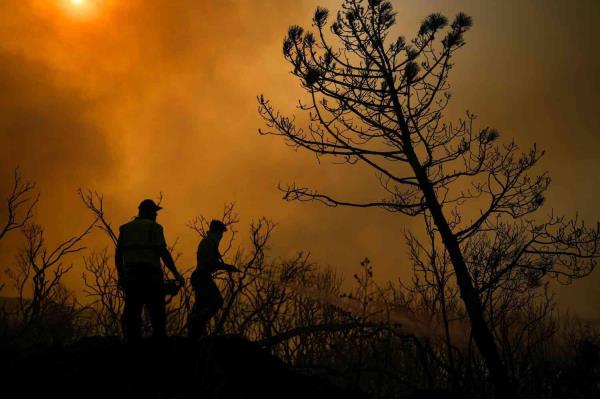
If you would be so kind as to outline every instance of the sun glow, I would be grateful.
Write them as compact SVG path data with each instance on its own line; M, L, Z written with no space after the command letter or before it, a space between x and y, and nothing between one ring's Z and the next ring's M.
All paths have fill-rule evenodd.
M97 12L98 0L63 0L65 5L66 5L72 15L82 17L90 17Z

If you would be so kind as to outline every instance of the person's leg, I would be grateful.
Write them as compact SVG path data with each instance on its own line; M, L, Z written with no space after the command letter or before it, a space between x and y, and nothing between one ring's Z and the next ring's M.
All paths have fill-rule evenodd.
M208 325L209 323L223 306L223 299L217 286L213 280L209 278L204 287L202 311L200 315L201 319L201 324L205 335L208 331Z
M195 286L194 291L195 300L190 314L188 317L188 334L190 338L199 338L206 335L206 304L200 290Z
M124 290L124 307L121 320L122 324L122 331L126 341L129 343L135 342L141 340L141 331L142 315L143 301L139 292L139 288L132 284L128 284Z
M155 285L148 287L146 298L146 303L153 331L153 337L156 338L162 339L167 337L166 326L166 305L165 298L160 285Z
M223 300L218 288L210 276L209 274L194 276L193 285L195 296L195 301L188 320L188 332L190 337L194 338L198 338L207 334L207 327L210 320L219 310L223 304Z
M207 312L207 316L208 320L212 319L218 312L223 306L224 302L223 298L215 282L211 277L208 287L207 295L208 299Z

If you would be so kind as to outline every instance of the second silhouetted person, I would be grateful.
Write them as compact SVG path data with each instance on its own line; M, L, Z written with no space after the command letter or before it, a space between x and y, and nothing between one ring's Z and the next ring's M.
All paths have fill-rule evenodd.
M195 295L195 301L188 322L189 335L193 338L198 338L207 334L207 326L209 321L219 310L223 305L223 298L219 290L212 277L212 273L219 270L224 270L230 272L240 271L234 266L224 263L218 248L224 233L227 229L224 223L218 220L213 220L210 224L208 233L201 241L198 247L197 254L197 265L196 269L192 274L191 282Z

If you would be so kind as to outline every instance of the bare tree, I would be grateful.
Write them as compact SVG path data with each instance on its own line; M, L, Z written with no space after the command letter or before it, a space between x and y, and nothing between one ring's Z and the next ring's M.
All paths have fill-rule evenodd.
M454 273L448 253L436 239L434 226L427 225L428 240L419 240L410 232L406 233L413 269L412 284L401 284L400 291L409 295L401 300L410 307L422 310L443 333L425 344L431 353L439 352L430 357L437 366L447 371L447 380L439 383L456 391L461 391L471 397L486 391L486 387L481 385L480 361L470 350L472 337L467 328L465 312L459 297L459 290L453 280ZM544 283L530 273L520 273L516 269L503 279L501 284L490 280L495 278L494 268L486 261L479 261L476 268L470 269L484 305L484 312L498 344L502 358L512 379L521 382L519 389L524 389L530 385L531 379L527 370L531 370L545 346L557 331L553 297L548 288L548 282ZM479 242L472 241L466 252L467 257L481 257L483 250L487 258L497 258L503 255L490 255L494 253L504 254L509 236L496 237L495 242L490 242L488 235L479 234Z
M65 264L65 260L69 255L80 252L85 248L82 244L82 240L87 236L95 224L95 219L82 233L59 243L53 250L46 247L44 230L42 226L31 223L26 224L22 229L25 240L24 246L20 249L15 270L10 269L6 271L18 294L18 317L23 325L23 332L33 329L35 334L44 332L40 330L42 323L52 316L52 311L65 310L61 308L69 307L74 310L77 306L75 298L66 291L62 283L63 277L73 268L72 264Z
M24 181L19 169L14 169L12 189L6 200L7 217L4 225L0 229L0 240L9 232L23 227L33 218L33 211L39 200L39 194L34 194L35 187L35 183L30 181Z
M119 335L121 331L120 320L124 303L123 295L117 287L118 281L116 270L112 265L113 257L109 255L108 251L106 248L100 252L94 252L89 255L84 257L84 264L85 270L82 274L82 278L85 287L84 291L84 295L93 301L86 306L91 310L94 320L90 323L99 334L106 336L115 336Z
M594 266L598 255L599 229L588 228L581 222L553 216L541 222L528 216L541 207L550 180L546 173L531 177L530 172L544 154L535 146L521 155L516 143L497 144L498 132L492 128L474 129L474 115L469 113L456 124L443 123L443 113L450 99L448 78L456 51L465 44L464 35L473 24L470 17L460 12L449 26L447 18L439 14L432 14L423 21L416 37L409 44L404 37L390 38L390 29L395 23L395 13L389 0L344 0L329 34L326 29L329 12L318 6L312 21L318 32L305 32L300 26L291 26L283 44L283 52L307 93L308 101L300 103L299 108L308 112L310 122L306 128L297 127L294 119L281 114L263 96L259 96L259 112L269 129L260 133L282 136L291 146L308 150L320 156L330 156L349 164L362 163L375 170L382 189L382 198L363 203L337 199L333 196L292 184L284 189L286 200L319 201L329 206L376 207L411 216L422 215L435 230L435 236L447 253L460 294L470 321L473 337L486 363L498 397L515 397L515 390L500 356L491 320L485 318L483 287L477 287L476 271L481 265L481 258L470 257L470 247L487 236L489 241L507 235L515 237L507 248L485 252L492 264L484 267L493 274L489 281L492 286L500 284L511 273L524 273L536 278L547 276L572 278L587 275ZM479 215L469 218L467 209L480 209Z
M105 233L111 241L114 246L116 246L118 237L114 230L105 213L104 204L104 198L102 194L96 191L90 190L84 190L80 188L77 192L81 200L88 210L90 210L99 222L96 227Z
M91 324L94 330L104 335L112 336L119 335L121 331L120 319L124 303L123 293L118 289L118 277L117 272L113 265L113 258L107 247L99 252L94 252L84 258L84 271L81 276L85 286L84 295L92 301L87 306L91 309L94 319ZM104 207L104 198L101 193L91 190L84 190L80 188L77 193L85 207L92 212L98 222L95 226L109 238L112 249L116 246L118 237L113 228L106 214Z

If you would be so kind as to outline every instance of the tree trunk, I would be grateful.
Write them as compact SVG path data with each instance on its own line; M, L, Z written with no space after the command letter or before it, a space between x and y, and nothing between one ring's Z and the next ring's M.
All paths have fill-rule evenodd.
M404 140L405 151L425 198L429 210L438 229L443 242L450 256L456 276L458 286L469 317L475 342L486 363L490 374L490 378L495 388L497 398L506 399L517 399L516 392L509 379L496 346L494 337L485 320L483 308L478 293L473 284L465 262L457 239L451 230L441 208L433 187L413 150L410 140Z

